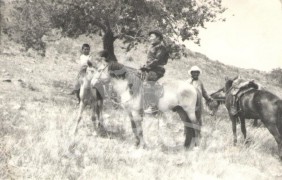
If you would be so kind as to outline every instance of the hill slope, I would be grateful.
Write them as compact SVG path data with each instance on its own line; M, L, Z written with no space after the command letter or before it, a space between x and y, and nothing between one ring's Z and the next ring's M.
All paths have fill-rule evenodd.
M86 110L77 136L73 135L77 108L75 98L66 94L70 92L78 67L76 61L79 56L79 51L82 43L90 43L94 56L101 48L101 38L96 36L91 39L82 36L75 40L71 39L61 38L49 41L46 57L36 56L34 52L30 51L26 53L17 45L2 38L0 59L1 75L2 80L8 80L0 82L0 116L1 120L0 143L0 179L91 179L95 178L112 179L191 179L236 179L240 178L249 179L277 179L282 176L282 167L277 155L277 147L274 139L262 125L258 128L253 128L250 122L247 123L248 136L250 140L249 145L244 145L241 133L238 129L239 143L235 148L232 144L231 124L223 106L217 119L210 117L204 111L201 145L188 151L182 149L183 138L183 127L178 117L172 113L167 114L167 119L157 119L146 117L143 122L145 139L149 147L145 149L137 149L134 145L134 136L131 130L130 123L123 110L113 111L110 103L106 101L105 114L105 122L109 133L107 137L102 137L93 129L93 125L90 119L90 111ZM189 52L189 56L180 60L170 61L168 65L166 74L162 81L168 82L177 79L188 79L188 69L193 65L197 65L203 69L202 79L209 93L222 87L225 76L235 76L239 72L243 77L257 80L271 91L282 98L281 89L266 78L266 74L261 71L241 69L210 60L203 55L197 53ZM145 62L146 46L141 45L127 55L133 57L133 61L128 61L123 49L123 45L119 40L116 44L116 53L120 62L126 62L128 66L138 67Z

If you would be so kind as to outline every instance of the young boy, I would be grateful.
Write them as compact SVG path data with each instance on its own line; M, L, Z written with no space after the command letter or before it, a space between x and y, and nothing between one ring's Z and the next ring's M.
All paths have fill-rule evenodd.
M88 62L91 62L93 65L92 60L92 56L90 54L90 45L88 44L83 44L82 47L81 53L82 53L80 57L80 69L75 83L74 90L70 93L71 95L76 94L78 95L79 93L80 88L81 84L81 79L85 76L87 67L88 66Z

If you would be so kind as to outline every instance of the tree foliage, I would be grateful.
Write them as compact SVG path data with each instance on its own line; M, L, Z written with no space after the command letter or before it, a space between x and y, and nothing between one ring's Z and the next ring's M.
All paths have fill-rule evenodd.
M18 1L14 7L13 12L13 19L5 29L5 32L14 35L18 31L20 37L20 41L28 48L39 42L43 35L52 28L60 28L65 36L76 37L82 34L90 34L99 32L100 29L104 30L107 21L114 33L119 35L119 38L123 39L125 43L128 43L128 50L138 43L143 41L148 32L153 29L160 29L164 34L168 42L172 41L172 38L177 39L194 41L195 43L200 44L200 40L198 36L200 27L205 27L205 23L220 20L217 16L226 10L221 5L221 0L49 0L28 0L24 1Z

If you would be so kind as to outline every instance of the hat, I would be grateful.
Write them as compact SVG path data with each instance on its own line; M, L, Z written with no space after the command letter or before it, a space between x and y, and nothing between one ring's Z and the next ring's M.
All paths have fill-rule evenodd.
M163 40L163 36L161 32L157 30L152 30L154 31L151 31L148 33L149 35L154 34L160 38L160 40Z
M201 69L197 66L192 66L189 71L189 73L190 75L193 70L194 72L197 71L201 74Z

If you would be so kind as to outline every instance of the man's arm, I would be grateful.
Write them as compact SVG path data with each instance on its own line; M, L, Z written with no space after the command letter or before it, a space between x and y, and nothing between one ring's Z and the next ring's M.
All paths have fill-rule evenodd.
M207 92L204 87L203 83L201 82L202 95L206 101L208 101L212 100L212 99Z

